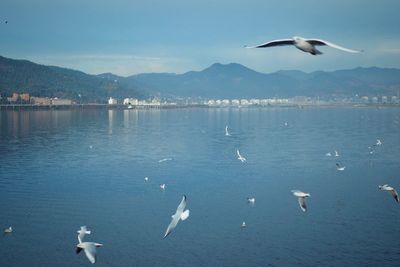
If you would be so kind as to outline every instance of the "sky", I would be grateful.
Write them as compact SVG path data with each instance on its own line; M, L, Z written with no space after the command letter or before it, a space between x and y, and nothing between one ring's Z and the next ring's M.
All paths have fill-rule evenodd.
M187 71L204 69L215 63L239 63L260 72L268 73L280 70L302 70L308 72L319 70L328 71L372 66L400 68L400 1L396 0L256 0L237 1L227 0L150 0L143 1L129 0L2 0L0 4L0 55L17 59L26 59L42 64L60 66L79 70L92 74L109 72L123 76L152 72L166 72L183 73ZM244 49L243 45L254 45L276 39L289 38L293 36L323 39L349 48L365 50L360 54L351 54L327 47L320 47L323 56L313 56L291 47L278 47L263 49Z

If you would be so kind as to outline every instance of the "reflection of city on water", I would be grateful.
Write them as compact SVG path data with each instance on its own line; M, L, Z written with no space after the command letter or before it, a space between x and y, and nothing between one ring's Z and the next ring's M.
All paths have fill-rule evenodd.
M30 111L22 110L20 111L6 111L0 112L0 134L5 135L12 136L16 138L23 137L27 137L34 131L49 131L47 130L63 127L68 127L71 123L72 115L72 111L68 110L56 110L52 111L44 110L32 110Z

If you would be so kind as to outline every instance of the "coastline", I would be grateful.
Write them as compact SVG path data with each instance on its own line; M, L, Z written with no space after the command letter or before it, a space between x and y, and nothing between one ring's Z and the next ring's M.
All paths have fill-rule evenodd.
M370 104L348 103L339 103L319 104L307 103L305 104L287 104L265 105L227 106L214 106L202 104L169 105L135 105L130 108L126 105L120 104L116 104L112 105L108 104L83 104L61 105L40 105L26 104L0 105L0 111L8 111L31 110L69 110L92 109L106 109L129 110L131 109L136 110L161 109L173 109L196 108L224 109L231 108L235 109L248 108L300 108L298 109L307 108L350 108L400 108L400 104Z

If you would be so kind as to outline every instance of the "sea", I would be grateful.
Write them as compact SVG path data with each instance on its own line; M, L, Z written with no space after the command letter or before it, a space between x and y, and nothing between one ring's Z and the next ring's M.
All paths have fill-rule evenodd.
M374 266L400 266L400 204L387 192L379 190L378 185L388 184L400 191L400 108L344 107L270 108L203 108L120 110L29 110L0 112L0 267L92 266L84 253L76 254L77 230L85 224L91 232L84 240L104 244L97 251L96 266ZM180 222L167 239L163 236L184 194L187 198L188 219ZM308 210L304 213L290 190L299 190L311 194L306 200ZM337 171L336 162L346 167L344 171ZM237 160L237 149L247 162ZM247 197L255 197L255 204L248 204ZM9 234L2 234L10 225L14 230ZM165 190L160 189L160 184L165 184ZM226 125L230 135L225 135ZM382 144L376 146L378 138Z

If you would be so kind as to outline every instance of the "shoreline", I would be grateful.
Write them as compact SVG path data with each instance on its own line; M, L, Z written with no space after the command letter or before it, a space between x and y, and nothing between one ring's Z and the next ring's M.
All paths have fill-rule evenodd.
M8 111L31 110L71 110L94 109L104 109L131 110L129 109L137 110L160 109L174 109L197 108L224 109L259 108L300 108L298 109L307 108L400 108L400 104L370 104L348 103L313 104L307 104L288 104L264 105L228 106L215 106L200 104L176 105L136 105L129 108L127 105L119 104L112 105L108 104L83 104L61 105L44 105L22 104L8 104L0 105L0 111Z

